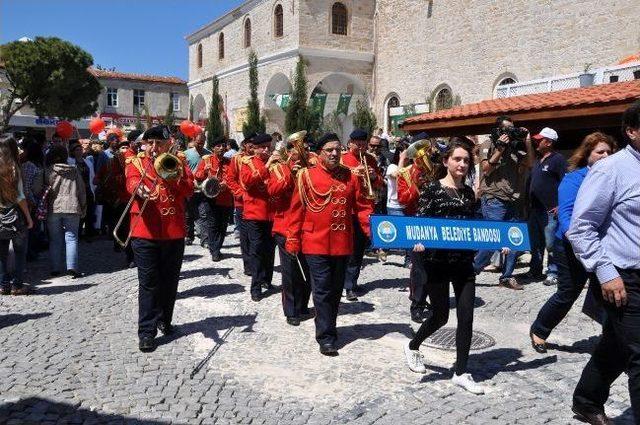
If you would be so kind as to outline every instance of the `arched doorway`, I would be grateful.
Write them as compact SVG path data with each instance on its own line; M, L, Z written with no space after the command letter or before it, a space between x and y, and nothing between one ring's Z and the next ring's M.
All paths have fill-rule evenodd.
M193 100L193 116L192 118L194 122L201 122L205 120L208 116L208 112L206 102L202 94L198 94Z
M383 128L385 133L391 134L392 130L391 119L391 109L400 106L400 102L399 97L396 93L392 93L387 96L387 99L384 104L384 124Z
M277 73L272 76L267 85L264 98L264 110L267 120L268 132L277 131L285 135L285 115L284 108L287 106L292 87L288 77L282 73Z

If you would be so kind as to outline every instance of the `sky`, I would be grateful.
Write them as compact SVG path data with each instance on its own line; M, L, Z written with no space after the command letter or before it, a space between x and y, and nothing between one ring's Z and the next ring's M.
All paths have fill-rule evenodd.
M22 37L55 36L76 44L92 54L95 64L107 68L115 67L117 71L167 76L176 76L186 80L188 76L188 60L187 43L184 37L241 4L244 0L108 0L104 1L88 0L0 0L0 44L16 40Z

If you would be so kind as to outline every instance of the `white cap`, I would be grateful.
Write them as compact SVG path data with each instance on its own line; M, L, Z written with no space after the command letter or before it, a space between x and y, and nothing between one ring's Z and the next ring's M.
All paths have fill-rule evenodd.
M558 140L558 135L556 131L548 127L545 127L537 134L532 137L535 139L539 139L546 138L551 140L555 142Z

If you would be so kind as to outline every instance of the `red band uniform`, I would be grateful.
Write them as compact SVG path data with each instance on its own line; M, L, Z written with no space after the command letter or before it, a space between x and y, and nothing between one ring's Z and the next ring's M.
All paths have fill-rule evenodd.
M262 296L262 287L270 291L272 281L275 246L272 234L273 211L270 205L272 201L268 192L269 170L265 167L272 138L265 134L257 134L254 139L254 155L243 158L240 170L240 183L243 189L243 224L248 240L248 257L252 279L251 288L251 296L254 301L259 301Z
M356 217L353 218L354 228L353 236L354 242L354 249L349 259L345 276L344 288L347 293L347 297L351 302L356 300L357 283L360 273L366 248L370 245L370 241L361 227L357 225ZM372 191L384 184L382 174L379 169L375 157L367 153L363 153L362 156L365 160L368 168ZM342 155L342 164L353 170L354 169L361 166L360 155L356 152L351 150ZM356 129L351 133L350 139L353 144L366 143L368 136L364 130ZM366 176L358 175L364 192L366 191ZM368 201L373 209L375 201L374 197L369 197ZM370 196L366 193L365 196Z
M170 333L172 317L184 251L185 223L185 209L186 199L193 194L193 184L191 172L185 164L183 155L179 156L180 177L173 180L161 179L154 167L154 159L146 153L142 153L130 159L126 167L127 187L128 194L135 194L141 180L151 194L142 213L140 214L144 201L140 196L135 196L131 210L131 224L132 246L138 271L139 285L139 309L138 332L141 351L152 351L155 347L154 338L158 328L164 333ZM143 139L153 143L169 143L170 135L167 126L155 126L145 132ZM155 144L146 151L154 153Z
M327 134L318 142L318 146L325 149L318 164L311 168L300 170L297 177L297 190L293 193L289 231L286 242L287 252L303 252L308 264L312 282L313 300L316 311L315 323L316 327L316 339L320 345L320 350L323 354L336 355L335 345L337 338L336 322L347 262L353 251L353 216L357 217L357 226L361 227L367 236L370 234L369 217L373 210L372 204L364 195L360 181L348 168L339 164L339 138L334 134Z
M222 260L221 249L225 238L230 215L233 208L233 196L226 182L229 170L230 160L223 157L223 148L227 143L223 137L212 142L213 154L204 156L194 171L194 179L200 184L211 177L218 180L221 188L219 194L214 198L207 197L204 192L198 204L198 220L203 243L207 245L213 261L216 262Z
M227 174L227 184L233 196L236 213L233 217L239 222L237 223L240 235L240 247L243 264L243 270L245 275L251 276L251 269L248 257L248 238L244 227L242 215L243 215L243 199L244 189L240 183L240 170L242 166L242 162L244 158L250 155L252 139L248 138L242 142L242 147L243 151L237 154L231 158Z

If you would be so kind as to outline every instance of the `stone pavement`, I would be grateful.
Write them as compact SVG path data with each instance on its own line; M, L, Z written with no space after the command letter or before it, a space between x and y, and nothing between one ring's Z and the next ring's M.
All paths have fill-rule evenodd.
M48 279L45 260L29 264L29 277L37 287L37 296L0 298L0 423L14 424L77 423L182 423L322 424L337 423L364 424L454 424L577 423L570 410L572 392L597 338L599 327L575 308L549 339L554 346L546 356L535 353L528 343L528 329L538 310L554 289L535 282L520 292L496 287L497 274L485 273L479 277L474 328L491 336L497 344L484 350L473 351L469 363L472 374L490 389L487 395L476 397L449 384L454 352L422 346L429 373L420 376L407 370L401 346L413 332L408 315L407 270L400 267L401 256L390 256L386 265L368 258L360 279L365 293L358 302L341 304L339 319L340 355L334 359L321 356L318 352L312 319L295 328L285 324L278 292L258 303L251 302L248 290L249 278L243 275L237 242L229 235L223 262L213 264L200 246L187 247L174 320L180 335L171 340L162 336L159 348L152 354L138 353L136 330L137 304L137 281L135 269L125 269L123 256L112 252L110 243L104 240L81 245L81 266L88 276L75 281L67 277ZM626 377L621 377L613 387L607 411L620 424L632 424ZM217 346L214 356L191 378L194 368ZM455 314L451 315L449 327L455 326ZM274 283L279 285L279 273L274 274Z

